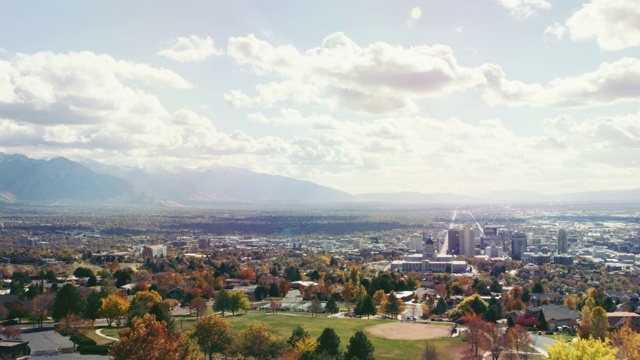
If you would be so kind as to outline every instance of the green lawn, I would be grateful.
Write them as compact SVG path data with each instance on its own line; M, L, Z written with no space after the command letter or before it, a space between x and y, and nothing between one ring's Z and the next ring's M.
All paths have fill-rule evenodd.
M302 326L313 338L319 337L323 330L328 327L332 328L340 337L342 351L346 351L346 347L351 336L356 332L370 326L395 321L389 320L347 319L329 318L325 316L313 317L307 313L279 313L275 315L260 311L250 311L246 314L225 317L234 325L235 331L242 331L250 321L260 321L268 324L273 333L287 339L291 334L293 329L298 326ZM405 340L391 340L368 336L374 346L376 359L396 359L400 358L411 359L418 358L424 347L426 340L413 341ZM464 343L458 337L429 340L444 354L449 346L457 346ZM188 322L184 319L183 324L184 329L192 328L193 322ZM179 328L179 319L175 321Z
M341 339L341 350L345 351L350 338L354 333L366 327L396 321L394 320L342 319L323 316L313 317L308 313L298 313L282 312L275 315L262 311L249 311L249 312L232 316L229 312L224 318L232 323L235 331L242 331L250 321L259 321L268 324L272 333L282 337L288 339L295 327L302 326L314 338L319 337L323 330L328 327L332 327ZM368 336L376 350L374 354L376 359L417 359L423 350L426 340L411 341L407 340L395 340L385 339ZM449 349L465 344L463 337L452 338L447 337L428 341L434 344L444 359L456 360L447 356ZM193 329L196 320L196 316L178 316L174 318L175 328L184 332ZM110 340L97 336L94 330L87 334L99 344L108 344ZM103 327L102 333L108 336L117 337L118 328Z

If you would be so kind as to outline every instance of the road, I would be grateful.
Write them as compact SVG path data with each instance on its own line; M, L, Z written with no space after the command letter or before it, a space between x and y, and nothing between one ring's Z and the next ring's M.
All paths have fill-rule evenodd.
M535 349L546 357L548 357L545 344L551 346L557 342L553 339L548 337L538 335L535 333L531 333L532 347Z
M443 243L441 247L439 255L447 255L448 245L448 230L445 230L444 233L443 240L444 238ZM452 229L453 228L455 224L455 220L457 216L457 210L454 210L452 217L451 222L448 228L448 229Z
M467 211L473 220L476 224L481 233L481 235L484 235L484 231L483 228L476 219L472 212L468 210L469 211Z

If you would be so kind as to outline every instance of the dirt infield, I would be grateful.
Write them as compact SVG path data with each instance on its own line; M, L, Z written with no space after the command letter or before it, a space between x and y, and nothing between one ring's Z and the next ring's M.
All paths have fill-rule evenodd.
M398 340L420 340L438 338L451 336L452 326L438 325L431 325L419 323L401 322L393 322L395 323L390 323L371 326L364 329L366 333L376 337Z

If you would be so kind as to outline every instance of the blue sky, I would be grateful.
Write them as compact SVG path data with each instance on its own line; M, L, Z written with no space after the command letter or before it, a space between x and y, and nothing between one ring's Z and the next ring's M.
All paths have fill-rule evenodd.
M308 180L352 193L410 191L474 194L503 189L522 189L552 194L561 192L636 188L640 170L640 8L631 0L554 1L550 0L489 0L485 1L230 1L114 1L106 2L62 1L4 2L0 14L0 151L44 158L63 156L78 160L91 159L115 165L203 168L223 164Z

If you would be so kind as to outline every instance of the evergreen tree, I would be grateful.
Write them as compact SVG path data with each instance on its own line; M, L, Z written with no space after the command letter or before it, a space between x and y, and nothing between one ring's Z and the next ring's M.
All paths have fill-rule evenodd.
M301 326L297 326L292 332L292 334L290 337L287 341L288 344L292 347L294 347L297 342L305 338L309 338L310 336L308 332L304 330Z
M56 321L70 314L75 314L79 315L84 314L85 307L86 305L75 286L66 283L56 294L56 298L53 305L52 314L53 319Z
M447 311L447 305L443 297L440 297L437 302L436 306L433 311L434 313L435 314L440 315Z
M90 295L88 296L87 301L87 305L85 313L85 317L89 319L93 320L97 319L98 315L98 311L102 305L102 296L96 291L92 291Z
M538 282L533 287L531 291L532 293L536 293L540 294L544 293L544 290L542 284Z
M318 346L315 351L316 353L321 354L325 354L331 356L339 356L340 339L339 337L332 328L325 328L320 336L317 340Z
M279 297L280 294L279 293L278 286L274 283L273 282L270 286L269 291L269 296L272 297Z
M543 311L541 309L538 315L538 320L540 324L540 329L547 330L547 322Z
M328 301L325 306L325 310L329 313L331 314L335 314L339 312L339 308L337 303L333 297L331 297Z
M347 346L347 351L345 354L345 359L372 360L374 359L373 354L375 348L368 339L366 335L362 331L358 331L350 338L350 342Z
M488 322L495 323L497 322L498 318L498 316L495 308L494 307L490 307L488 311L486 313L484 317L484 320Z
M149 314L154 315L158 322L165 321L167 330L171 334L175 328L174 324L174 320L170 310L167 304L160 302L154 304L149 311Z

